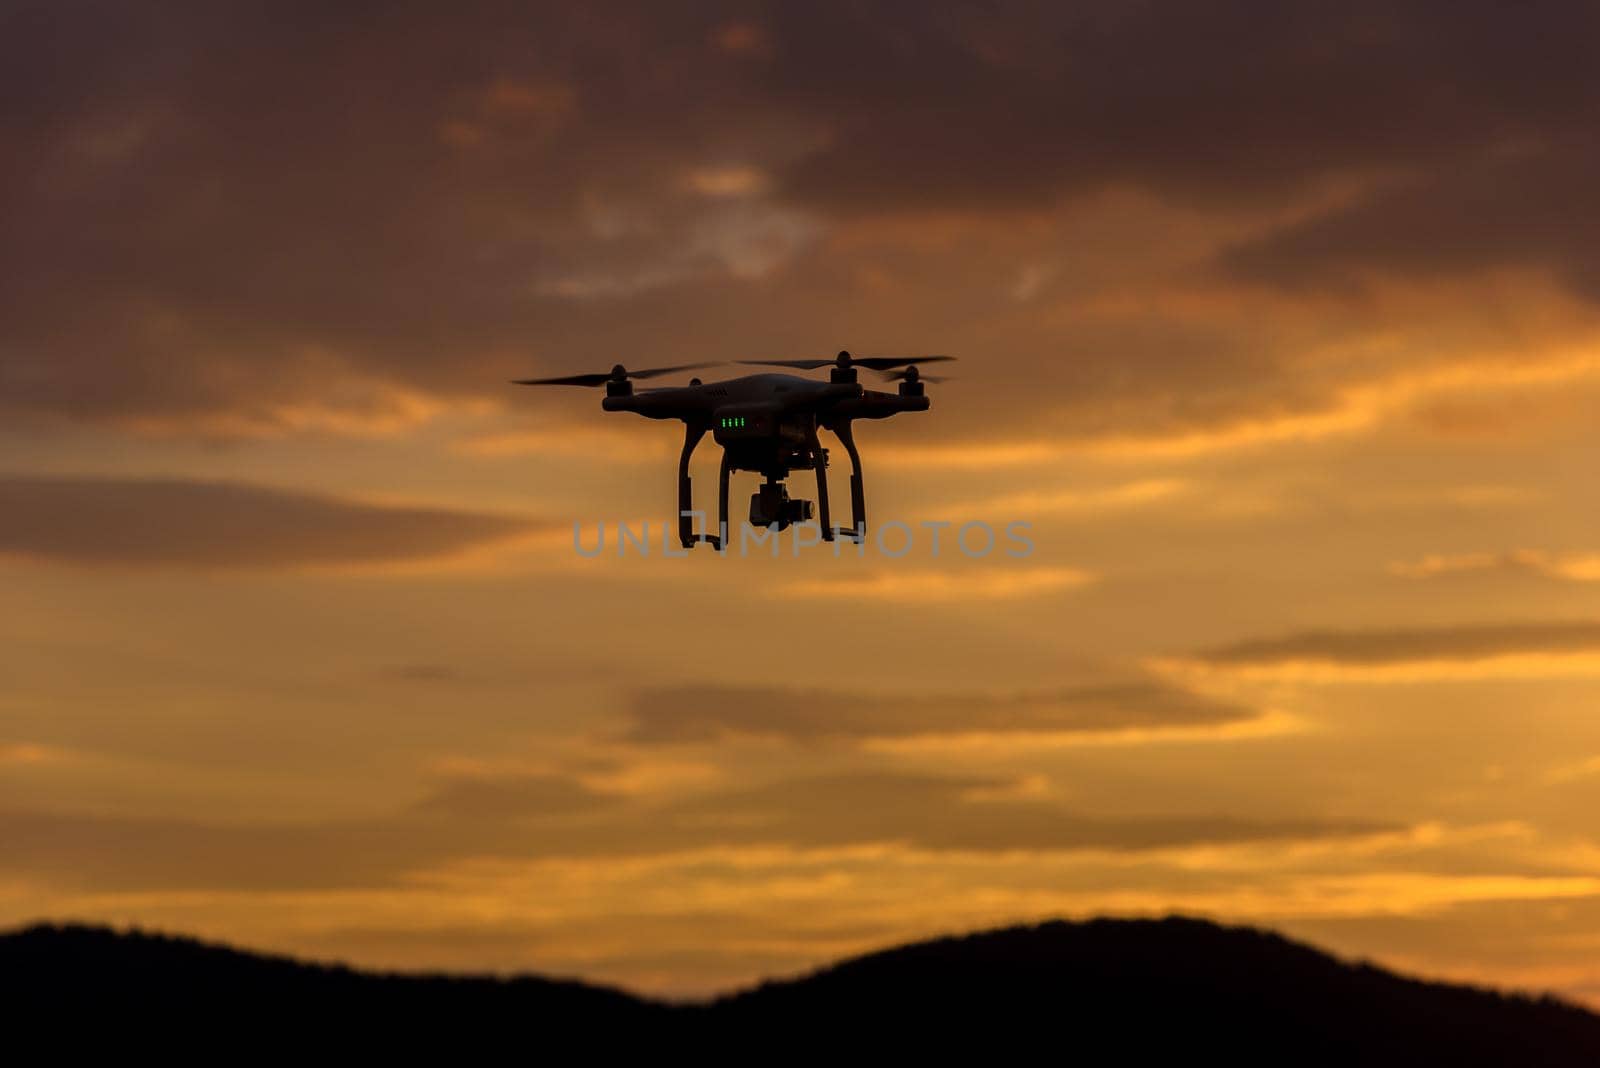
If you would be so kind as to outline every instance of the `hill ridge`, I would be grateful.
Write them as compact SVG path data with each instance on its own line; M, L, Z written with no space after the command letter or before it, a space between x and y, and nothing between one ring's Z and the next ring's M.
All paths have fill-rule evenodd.
M781 1034L785 1051L853 1038L928 1049L956 1042L1067 1041L1079 1052L1153 1061L1204 1051L1225 1054L1235 1063L1600 1065L1600 1016L1555 996L1409 978L1367 961L1346 961L1268 930L1171 915L1160 919L1055 920L952 935L866 952L791 978L771 979L700 1001L677 1004L579 980L540 976L374 971L245 950L180 935L70 923L37 923L0 935L0 999L22 1019L41 1012L114 1013L146 1021L174 1015L236 1030L266 1018L279 1020L278 1034L360 1035L364 1046L400 1039L399 1022L407 1045L453 1036L459 1041L525 1040L529 1027L543 1038L582 1041L602 1050L690 1040L705 1050Z

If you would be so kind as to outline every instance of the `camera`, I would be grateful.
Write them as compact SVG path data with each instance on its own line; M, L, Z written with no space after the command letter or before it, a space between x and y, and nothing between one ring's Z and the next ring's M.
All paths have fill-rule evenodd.
M762 528L774 526L781 530L795 523L809 521L812 517L812 501L789 498L785 484L768 482L762 485L758 492L751 495L749 521L753 527Z

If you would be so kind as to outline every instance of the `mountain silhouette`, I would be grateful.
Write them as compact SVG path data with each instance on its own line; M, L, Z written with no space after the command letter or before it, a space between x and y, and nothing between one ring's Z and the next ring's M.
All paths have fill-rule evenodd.
M1405 978L1370 965L1347 963L1272 933L1183 918L1047 923L924 942L855 958L801 978L774 982L705 1002L674 1004L569 980L376 973L250 953L183 938L93 927L40 925L0 936L0 997L15 1030L47 1019L67 1022L66 1038L135 1046L155 1038L165 1050L192 1043L226 1056L267 1048L393 1050L503 1050L540 1058L562 1051L599 1055L643 1051L742 1060L849 1059L873 1049L907 1053L982 1049L988 1058L1028 1054L1067 1062L1184 1064L1203 1057L1229 1064L1318 1065L1600 1065L1600 1016L1561 1001Z

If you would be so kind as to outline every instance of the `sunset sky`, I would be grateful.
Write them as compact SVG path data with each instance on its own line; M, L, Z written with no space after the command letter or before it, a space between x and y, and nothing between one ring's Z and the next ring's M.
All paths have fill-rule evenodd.
M1193 914L1256 924L1427 976L1550 989L1600 1005L1600 80L1592 3L1318 3L104 4L11 2L0 19L0 924L67 918L140 925L367 966L557 972L673 995L700 994L916 937L1055 916ZM524 390L508 379L695 361L827 356L839 350L958 355L928 411L858 428L873 520L1032 523L1033 555L971 559L921 538L903 559L811 548L797 557L579 558L572 526L671 521L679 427L599 410L599 390ZM703 446L695 460L697 502L714 500L717 453ZM835 502L849 468L834 448Z

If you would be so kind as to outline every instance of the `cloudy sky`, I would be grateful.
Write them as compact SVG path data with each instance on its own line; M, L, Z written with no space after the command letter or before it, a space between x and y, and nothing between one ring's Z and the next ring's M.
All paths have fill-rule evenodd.
M4 3L0 22L0 922L69 917L144 925L367 965L556 971L672 994L700 993L912 937L1057 915L1193 913L1262 925L1428 975L1552 989L1600 1003L1600 432L1600 170L1592 4L1209 3L217 4ZM876 520L1032 524L1033 555L971 559L920 538L907 556L579 557L571 527L671 520L674 428L599 410L594 392L516 390L508 378L696 361L824 355L840 349L958 354L931 410L859 430ZM717 457L701 450L696 491L709 501Z

